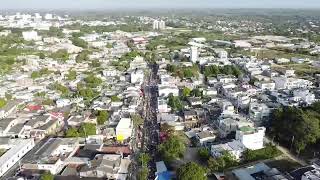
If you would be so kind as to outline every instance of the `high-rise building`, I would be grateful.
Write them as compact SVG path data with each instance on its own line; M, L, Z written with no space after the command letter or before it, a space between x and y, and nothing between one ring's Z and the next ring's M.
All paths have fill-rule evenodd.
M159 29L161 30L166 28L165 21L161 20L159 23Z
M165 21L161 20L162 21L156 20L154 20L153 25L153 29L156 30L162 30L166 28Z
M198 47L192 46L190 49L190 58L191 62L196 63L198 60L198 55L199 57L198 51Z
M153 24L153 28L154 30L158 30L159 28L159 21L158 20L154 20Z

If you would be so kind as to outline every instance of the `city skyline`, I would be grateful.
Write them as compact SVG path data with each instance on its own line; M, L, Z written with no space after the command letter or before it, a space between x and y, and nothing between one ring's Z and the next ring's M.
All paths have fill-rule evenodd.
M114 0L57 0L53 1L33 0L3 0L0 9L3 10L11 9L9 10L17 9L22 10L26 9L31 10L43 9L48 10L48 9L55 10L83 10L106 9L140 9L157 8L172 9L195 8L320 8L320 2L316 0L309 0L303 1L292 0L294 1L286 0L279 1L271 0L258 1L250 0L231 0L227 1L217 0L201 0L201 2L193 0L176 0L172 1L166 0L158 1L160 0L154 0L150 1L146 0L135 0L131 1L127 0L119 0L115 2Z

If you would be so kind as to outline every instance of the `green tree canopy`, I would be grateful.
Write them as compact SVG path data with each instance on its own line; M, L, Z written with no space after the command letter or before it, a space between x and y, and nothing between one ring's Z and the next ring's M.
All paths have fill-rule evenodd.
M96 135L96 125L92 123L83 123L78 130L80 136L83 137L87 137L91 135Z
M0 98L0 108L3 108L7 103L7 102L4 98Z
M69 70L67 75L66 76L68 80L75 80L77 76L77 75L76 71L72 70Z
M159 150L165 161L169 162L175 159L183 157L186 149L185 145L181 139L177 136L172 135L166 140L162 143L160 144L159 149Z
M117 102L121 101L119 97L115 95L111 96L111 101L113 102Z
M69 59L69 54L67 50L63 49L62 49L60 50L59 50L55 52L50 55L51 58L60 60L65 61Z
M76 46L81 47L85 49L88 48L88 43L84 40L80 38L76 37L72 37L74 38L71 38L72 44Z
M299 153L304 150L307 145L314 144L320 137L320 127L319 114L314 111L307 110L303 110L299 108L293 107L284 107L274 111L271 118L272 119L271 124L271 133L281 142L290 147L293 142L293 147L296 152Z
M187 88L189 87L184 87L182 91L183 96L185 97L189 97L191 93L191 89Z
M206 148L201 148L198 150L198 154L201 160L208 160L210 156L210 151Z
M84 50L80 52L76 57L76 62L79 63L86 61L90 60L89 59L89 54L91 53L87 50Z
M207 179L206 174L206 169L196 163L192 162L190 162L181 166L177 171L177 179L180 180L205 180Z
M221 172L231 167L238 165L238 162L233 155L226 151L218 158L214 158L210 157L208 161L208 169L213 173L218 171Z
M41 173L40 179L43 180L54 180L54 174L53 176L50 172L46 172L42 174Z
M66 137L70 138L75 137L79 137L78 129L73 127L69 128L66 132Z
M142 125L143 125L144 121L144 119L138 114L133 114L135 115L131 115L133 116L131 117L133 122L134 127L136 127L136 128Z
M142 167L147 167L147 165L151 159L150 155L146 153L142 153L139 155L139 159L138 159L140 164L141 164Z
M100 125L102 125L108 120L109 116L110 116L108 111L106 110L100 110L102 111L98 111L97 116L97 123Z

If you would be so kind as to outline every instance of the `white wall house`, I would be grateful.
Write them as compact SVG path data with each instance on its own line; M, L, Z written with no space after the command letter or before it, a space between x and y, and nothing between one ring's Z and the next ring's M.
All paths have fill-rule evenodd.
M10 148L10 149L5 152L1 157L0 155L0 177L2 176L14 165L27 153L35 146L34 140L32 139L18 139L9 144Z
M192 46L190 49L190 59L192 63L196 63L198 60L199 55L198 48L199 47Z
M170 93L171 94L174 96L179 96L179 90L177 86L172 86L160 85L158 86L159 92L159 96L162 97L168 97Z
M232 155L238 160L241 158L242 154L245 150L246 149L243 145L243 144L238 141L234 140L232 142L228 142L224 144L212 145L211 148L211 155L216 158L217 158L223 155L223 152L227 151L228 152Z
M133 70L135 71L131 72L131 83L137 83L142 84L144 79L144 74L143 70Z
M122 118L119 122L116 128L116 132L117 140L121 141L124 140L128 139L130 136L131 138L133 126L132 121L130 118Z
M251 150L256 150L261 149L265 146L263 146L263 141L265 134L265 130L267 130L263 127L256 128L248 127L242 127L237 130L236 133L236 140L237 140L242 143L245 147Z
M22 32L22 33L24 40L29 41L36 41L41 40L41 36L38 36L38 33L35 31L24 31L26 32Z

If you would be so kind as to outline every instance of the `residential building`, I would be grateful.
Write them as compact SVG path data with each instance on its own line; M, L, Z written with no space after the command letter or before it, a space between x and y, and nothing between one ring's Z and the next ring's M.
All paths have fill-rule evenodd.
M267 130L263 127L255 128L248 126L242 126L244 127L240 127L236 132L236 140L237 140L243 144L247 149L254 150L262 149L264 147L263 142L264 142L265 130Z
M116 128L116 133L117 139L118 141L122 141L127 139L131 137L132 133L133 126L132 121L130 118L121 118Z
M3 154L0 157L0 177L2 176L13 166L21 159L22 159L24 155L28 153L35 145L34 140L32 139L14 139L16 140L9 141L8 144L9 149Z

